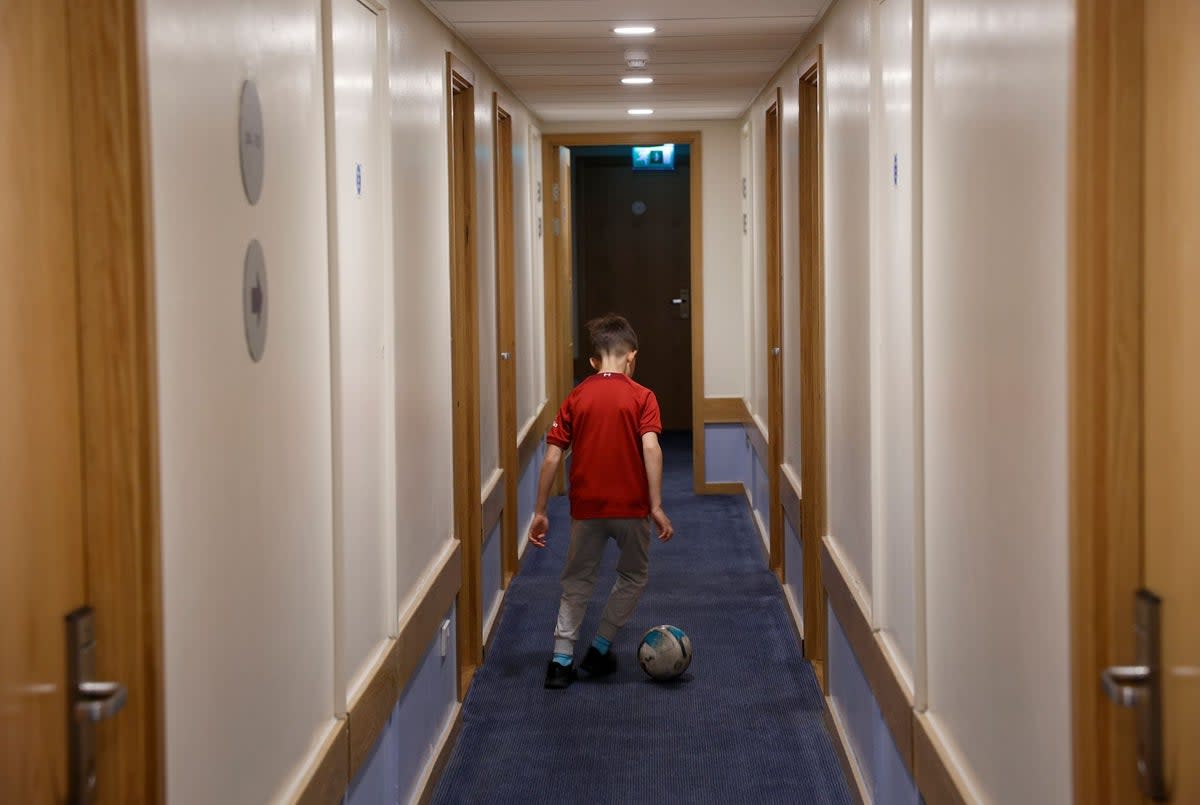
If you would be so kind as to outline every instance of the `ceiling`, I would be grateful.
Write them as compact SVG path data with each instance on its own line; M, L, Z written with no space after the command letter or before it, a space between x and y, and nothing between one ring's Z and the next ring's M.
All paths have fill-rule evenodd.
M653 108L652 120L737 119L815 23L830 0L492 0L422 0L467 42L535 114L547 122L629 120L628 108ZM642 23L658 29L649 36L617 36L613 27ZM624 56L628 50L643 50L649 58L645 70L628 69ZM620 77L645 74L655 78L651 86L624 86Z

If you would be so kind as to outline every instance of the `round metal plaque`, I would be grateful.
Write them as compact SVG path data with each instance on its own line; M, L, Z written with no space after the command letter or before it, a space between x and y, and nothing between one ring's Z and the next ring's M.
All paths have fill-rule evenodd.
M647 206L644 201L638 200L633 203L632 208L633 214L639 216L645 213L647 209Z
M239 115L239 143L240 163L243 185L247 200L252 205L256 204L261 196L264 174L264 140L262 110L255 83L250 79L242 84Z
M249 243L244 260L243 285L243 306L245 335L249 354L254 362L260 361L265 350L268 322L268 287L264 253L259 241L255 239Z

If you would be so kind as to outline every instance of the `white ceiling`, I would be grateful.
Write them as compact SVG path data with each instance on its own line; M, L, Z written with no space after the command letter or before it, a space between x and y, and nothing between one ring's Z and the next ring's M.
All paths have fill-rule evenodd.
M819 17L828 0L494 0L422 0L461 36L537 115L547 122L629 119L627 108L654 108L653 119L697 120L739 117L759 91L785 61ZM618 36L611 31L615 26L642 23L657 27L656 33L648 36ZM628 70L623 54L630 49L648 51L649 61L644 71ZM624 86L618 80L625 75L649 75L655 79L651 86Z

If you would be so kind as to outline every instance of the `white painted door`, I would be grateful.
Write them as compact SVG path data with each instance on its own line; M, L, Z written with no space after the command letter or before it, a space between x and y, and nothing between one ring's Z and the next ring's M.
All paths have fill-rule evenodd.
M330 274L334 351L335 562L339 667L337 673L339 696L363 671L377 647L393 628L391 569L388 479L391 453L389 344L388 305L390 268L384 251L384 188L388 178L382 170L382 143L385 124L378 112L378 15L356 0L334 0L332 6L333 146L332 233L336 258Z

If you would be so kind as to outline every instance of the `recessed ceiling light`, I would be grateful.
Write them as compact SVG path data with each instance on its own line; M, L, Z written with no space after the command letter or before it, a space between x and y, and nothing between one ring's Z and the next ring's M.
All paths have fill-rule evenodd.
M634 35L646 35L655 33L656 28L652 26L621 26L613 29L613 32L619 35L633 36Z
M654 110L650 109L629 109L628 112L629 115L641 116L652 115Z
M645 85L652 84L654 80L652 77L644 76L634 76L630 77L624 77L620 80L622 84L631 85Z

